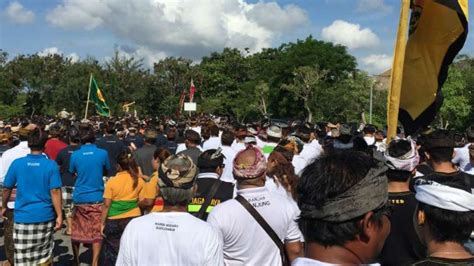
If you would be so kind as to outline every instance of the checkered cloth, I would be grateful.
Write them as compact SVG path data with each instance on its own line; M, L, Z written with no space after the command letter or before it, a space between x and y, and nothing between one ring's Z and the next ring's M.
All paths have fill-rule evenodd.
M54 241L53 237L54 231L54 221L49 221L49 222L29 224L18 223L14 223L14 230L13 234L14 244L14 257L15 265L37 265L46 263L52 260L53 255Z
M65 215L65 217L71 217L72 215L73 203L72 198L72 194L74 190L74 187L66 186L61 188L62 192L63 208Z

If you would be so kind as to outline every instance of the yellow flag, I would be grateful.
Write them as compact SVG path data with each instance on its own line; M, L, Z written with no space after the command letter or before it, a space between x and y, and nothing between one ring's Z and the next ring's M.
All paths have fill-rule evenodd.
M443 102L442 87L447 77L448 68L465 43L468 31L468 0L411 0L411 14L409 35L403 62L400 96L398 120L402 123L407 134L412 134L430 124L434 119ZM393 88L397 88L396 80L392 77L390 96ZM393 125L390 118L394 113L388 113L388 124L393 131ZM399 67L395 63L393 68ZM398 58L396 53L394 58ZM390 108L390 112L394 109Z

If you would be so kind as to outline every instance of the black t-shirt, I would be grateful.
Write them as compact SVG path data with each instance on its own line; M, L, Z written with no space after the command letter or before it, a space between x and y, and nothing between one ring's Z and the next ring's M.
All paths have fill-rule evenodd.
M168 150L171 154L175 154L177 149L178 144L174 141L167 140L167 142L161 146L160 147L160 148L164 148Z
M56 159L57 164L60 166L60 170L62 182L63 187L64 186L74 186L75 182L75 175L74 175L69 172L69 168L70 158L73 152L79 149L81 145L76 145L74 146L70 145L65 148L61 150L60 151L57 156Z
M383 265L408 265L420 259L425 257L425 247L421 242L415 230L413 218L417 204L414 193L410 192L400 192L396 193L389 193L389 200L393 207L393 213L391 216L391 231L385 242L383 249L379 257L379 262Z
M197 178L197 191L191 202L188 206L188 212L194 215L196 215L199 211L206 198L209 193L211 188L216 181L217 183L217 179L213 178ZM221 181L220 185L215 194L212 198L211 202L209 206L204 214L203 220L207 220L207 216L214 206L221 203L225 201L233 198L234 184L227 182Z
M412 264L415 266L436 266L457 265L466 265L473 266L474 264L474 258L468 259L455 259L439 258L429 257Z
M11 148L7 145L0 145L0 158L6 150L10 149Z
M125 145L126 146L130 146L132 142L134 144L137 149L142 147L144 145L144 141L142 137L138 135L132 136L128 135L123 141Z
M109 160L111 167L107 174L107 176L113 176L116 174L117 170L117 161L116 161L119 154L127 148L120 139L119 139L114 135L106 135L100 140L95 143L97 147L106 150L108 153Z

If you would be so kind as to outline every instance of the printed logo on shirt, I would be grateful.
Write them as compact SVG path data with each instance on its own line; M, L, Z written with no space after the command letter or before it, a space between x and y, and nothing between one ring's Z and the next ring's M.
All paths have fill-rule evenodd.
M256 208L266 206L270 206L271 204L269 200L267 200L265 196L259 196L257 197L250 198L249 197L248 202L251 203L254 208Z
M158 230L168 231L172 231L174 232L179 226L176 224L168 224L157 222L155 222L155 228Z
M82 155L94 155L94 152L83 152Z
M28 161L27 166L35 167L39 167L40 165L40 163L35 163L29 162Z
M403 205L405 204L405 200L401 199L390 199L391 204L394 205Z
M204 203L205 199L204 197L197 197L192 199L192 203L190 204L197 205L202 205ZM221 203L221 201L220 199L212 198L210 205L212 206L216 206L216 205Z

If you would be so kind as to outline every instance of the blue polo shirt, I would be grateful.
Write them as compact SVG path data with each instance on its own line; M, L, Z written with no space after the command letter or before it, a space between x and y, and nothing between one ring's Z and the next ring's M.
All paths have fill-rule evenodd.
M107 151L97 148L97 146L93 144L86 144L79 147L81 148L72 153L69 166L69 172L73 174L77 174L73 196L73 203L83 203L81 204L98 202L103 200L104 184L103 179L104 171L108 171L111 167L109 161Z
M53 220L55 216L51 195L51 190L61 188L61 179L58 166L55 161L47 159L45 155L38 155L28 154L27 156L14 160L8 171L4 181L4 187L12 189L16 184L17 190L14 214L14 222L27 224L47 222Z

